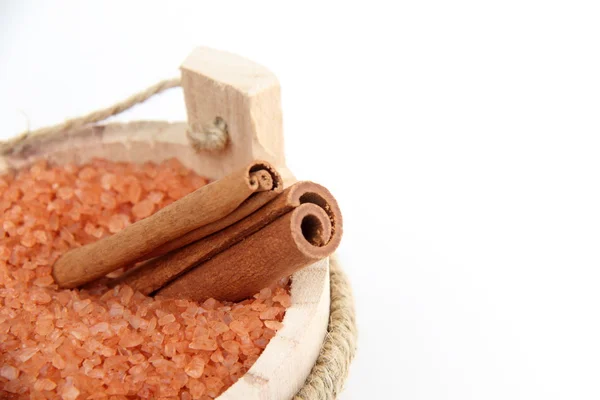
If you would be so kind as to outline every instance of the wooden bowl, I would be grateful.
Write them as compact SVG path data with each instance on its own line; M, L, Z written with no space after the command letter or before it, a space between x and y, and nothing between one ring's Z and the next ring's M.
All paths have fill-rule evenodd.
M303 385L317 359L327 330L330 303L329 262L326 258L294 274L292 278L291 293L292 305L287 311L283 320L284 327L273 337L262 354L246 374L221 395L219 399L290 399ZM219 179L236 165L223 166L218 157L196 152L190 144L186 135L187 123L148 122L136 122L125 124L114 124L93 126L65 132L58 135L50 135L31 138L19 152L0 156L0 174L10 169L25 167L42 158L56 164L74 163L79 164L85 163L96 157L119 161L138 163L149 161L158 162L171 158L177 158L185 165L202 175L212 179ZM287 183L293 181L293 175L283 166L279 166ZM240 168L246 160L240 160Z

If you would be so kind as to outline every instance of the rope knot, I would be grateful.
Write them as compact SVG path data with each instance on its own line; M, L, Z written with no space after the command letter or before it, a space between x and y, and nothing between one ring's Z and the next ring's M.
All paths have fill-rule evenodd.
M216 117L212 124L204 126L200 126L199 124L193 124L189 126L186 132L189 141L196 151L210 151L214 152L221 151L225 148L229 139L228 128L226 122L220 117Z

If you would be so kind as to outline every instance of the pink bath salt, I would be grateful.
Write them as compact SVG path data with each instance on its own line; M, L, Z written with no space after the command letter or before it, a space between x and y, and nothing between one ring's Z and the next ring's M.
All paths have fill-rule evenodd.
M221 321L217 320L218 321L213 321L209 323L209 325L212 331L217 335L219 335L226 332L230 329L229 326Z
M46 292L38 289L39 290L32 290L30 294L29 293L29 298L33 303L42 304L47 304L51 302L52 301L52 297Z
M259 314L260 319L265 320L271 320L275 318L282 310L281 308L277 307L271 307L266 309Z
M140 335L135 333L128 333L121 337L120 342L119 340L119 345L126 348L135 347L143 343L144 342L144 338Z
M50 334L54 329L54 324L52 320L37 320L36 323L35 333L41 336L46 336Z
M129 197L129 201L133 204L135 204L139 202L141 198L142 192L142 186L139 181L137 179L133 180L132 180L129 188L127 192L127 193Z
M155 208L155 204L150 200L146 199L138 202L133 206L132 210L132 214L138 219L145 218L149 216L153 213Z
M98 172L93 168L89 166L87 166L82 168L79 172L78 177L83 180L89 181L90 180L97 175Z
M222 344L223 349L230 353L234 354L238 354L240 347L240 346L239 342L232 340L227 340L229 341L224 341Z
M275 302L279 302L283 307L287 308L291 306L291 296L287 293L280 293L273 297L273 301Z
M90 335L90 331L89 329L85 324L81 323L76 323L75 325L68 329L68 330L72 336L81 341L84 341L88 339Z
M197 356L194 356L185 368L185 370L186 374L193 378L200 378L202 375L204 371L205 365L205 361L201 358Z
M128 286L122 286L119 295L121 303L125 306L129 305L134 295L134 292L132 288Z
M52 366L59 370L61 370L65 368L67 364L63 357L59 354L53 354L55 355L51 358L51 362Z
M8 246L4 245L0 245L0 260L7 261L8 261L10 257L12 252Z
M219 393L221 393L221 389L224 385L224 382L219 378L215 376L211 377L207 377L204 381L206 387L206 391L209 396L214 397L218 396Z
M161 326L171 323L175 322L176 321L176 317L172 314L168 314L158 319L158 325Z
M168 335L172 335L180 330L181 326L182 325L177 322L173 322L163 326L162 332Z
M51 236L49 234L42 230L34 230L32 233L33 237L36 239L37 243L44 245L48 244L49 241Z
M34 285L40 287L47 287L53 284L54 280L52 276L48 275L44 276L42 276L38 278L36 278L33 282Z
M254 297L260 300L266 300L272 298L272 292L270 288L264 288Z
M191 397L193 399L200 399L205 392L206 390L206 385L200 381L195 379L190 379L186 385L189 388Z
M157 191L152 191L147 195L147 199L153 203L156 204L158 204L164 199L165 195L163 192Z
M212 351L217 349L217 342L214 340L207 337L202 337L196 339L188 345L190 349L199 350Z
M60 393L62 399L67 400L75 400L79 397L80 392L75 386L73 383L73 378L71 377L67 377L66 382L62 389Z
M224 357L222 351L219 349L217 349L211 354L210 359L215 363L221 363L224 361Z
M28 248L31 248L38 242L32 232L28 231L24 233L24 234L21 238L20 243L24 246Z
M60 187L56 192L56 193L57 198L64 199L62 200L67 200L71 199L74 195L74 191L72 187Z
M57 384L53 381L49 379L45 378L46 379L40 379L35 382L34 386L34 390L39 391L49 391L54 390L57 386Z
M16 379L19 375L19 370L13 366L9 365L3 365L0 369L0 376L8 380L12 380Z
M244 325L241 321L235 320L230 323L229 328L234 332L239 335L246 335L248 332L247 328Z
M101 283L74 290L60 290L52 278L52 264L66 252L120 231L209 182L176 161L138 165L96 159L83 166L70 164L60 167L42 161L9 175L0 176L0 294L0 335L2 341L2 362L0 366L0 398L23 399L60 398L70 400L88 399L157 398L206 399L217 397L249 369L278 330L290 299L287 282L263 290L251 298L236 304L209 299L200 304L187 300L171 300L147 297L127 286L109 287Z
M100 186L103 190L108 191L115 185L117 181L117 177L115 174L111 173L105 173L101 176L100 181Z
M275 320L266 320L268 321L264 321L264 323L266 327L275 331L280 330L283 326L284 325L280 322Z
M110 217L108 225L108 229L110 233L116 233L120 231L130 224L130 217L124 214L115 214Z

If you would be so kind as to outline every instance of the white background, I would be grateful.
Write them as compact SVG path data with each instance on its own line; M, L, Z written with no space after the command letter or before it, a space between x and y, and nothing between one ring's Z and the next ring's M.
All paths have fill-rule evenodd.
M346 234L339 252L354 287L360 332L359 351L342 399L394 398L405 399L598 399L600 395L600 251L600 13L594 1L407 1L384 6L372 1L328 3L293 2L164 2L159 6L149 2L60 2L0 1L0 135L5 138L25 129L43 126L111 104L159 80L177 75L180 62L198 44L235 52L267 66L279 76L282 86L288 163L299 178L323 182L338 198L344 213ZM118 118L184 120L185 114L181 91L174 90Z

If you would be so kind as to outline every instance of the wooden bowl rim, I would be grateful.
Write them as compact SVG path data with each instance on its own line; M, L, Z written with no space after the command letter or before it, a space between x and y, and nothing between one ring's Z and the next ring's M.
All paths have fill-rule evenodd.
M318 357L327 329L330 303L329 260L324 259L292 275L291 299L293 304L288 309L283 321L284 326L269 343L259 358L246 374L219 396L219 399L241 399L290 398L302 387ZM95 157L104 157L112 160L134 162L153 161L158 162L175 156L186 166L212 179L217 179L228 173L231 166L223 166L218 155L207 153L197 154L187 141L185 131L187 124L156 121L138 121L127 123L114 123L90 126L67 132L60 136L34 137L19 152L0 156L0 172L24 167L41 158L57 163L73 162L77 164L85 163ZM292 173L284 166L276 166L280 171L287 185L295 180ZM240 165L250 160L240 160Z

